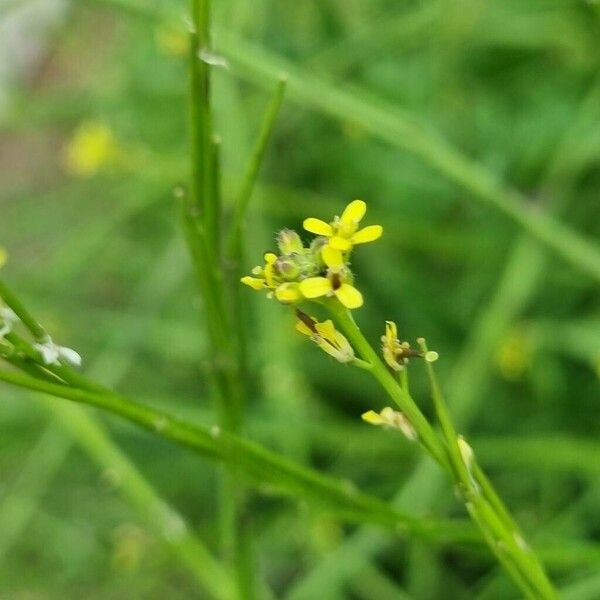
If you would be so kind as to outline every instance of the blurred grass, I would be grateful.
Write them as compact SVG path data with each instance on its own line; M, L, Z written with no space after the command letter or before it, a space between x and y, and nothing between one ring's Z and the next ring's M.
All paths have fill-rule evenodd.
M421 157L435 150L430 141L440 139L512 191L520 215L531 203L555 214L562 226L543 239L558 248L571 247L570 238L597 239L600 142L600 104L593 101L600 56L598 5L581 2L402 3L338 1L289 4L232 0L216 3L217 40L233 67L215 72L216 120L224 141L225 201L231 204L267 98L261 87L272 87L279 60L302 77L279 122L251 215L249 256L260 256L279 226L298 226L303 215L328 217L354 196L369 200L372 221L385 223L384 239L355 259L360 285L368 299L358 318L374 341L387 317L397 320L405 337L424 335L441 354L440 368L456 416L525 530L558 549L561 560L550 561L556 581L569 587L569 599L598 597L598 464L600 339L597 283L544 249L493 208L471 202L476 196L445 176L438 163L412 157L416 121L419 125ZM40 25L42 43L29 64L4 81L11 100L0 115L0 243L11 252L6 273L59 340L80 349L89 366L100 355L109 374L122 367L120 389L212 423L204 382L203 341L194 312L195 293L183 251L163 266L159 261L178 225L170 191L186 177L184 116L185 58L170 53L161 34L184 34L182 3L73 2L57 24ZM358 423L359 412L382 403L375 389L361 376L322 359L292 334L289 316L278 307L248 295L257 326L252 334L254 399L249 407L251 436L322 471L356 481L360 488L387 499L398 491L406 510L458 514L449 489L441 493L435 472L419 463L411 447ZM36 510L0 567L0 598L203 597L177 558L159 549L156 536L118 494L99 483L99 468L76 449L62 455L58 446L54 476L25 491ZM422 550L373 527L359 533L330 517L262 495L252 503L260 532L260 569L278 597L303 589L326 598L402 597L400 590L414 598L508 598L511 593L484 557L458 552ZM211 548L215 550L214 470L109 420L101 420L147 478ZM15 392L2 388L0 479L5 502L18 479L29 449L35 464L49 427L47 413L10 400ZM129 160L86 180L65 173L63 151L79 123L91 119L109 124ZM396 132L378 117L383 108L408 126ZM134 284L156 268L155 284L140 294ZM425 398L423 378L416 367L413 382L417 397ZM21 9L15 5L0 23L11 28ZM150 8L163 17L145 19Z

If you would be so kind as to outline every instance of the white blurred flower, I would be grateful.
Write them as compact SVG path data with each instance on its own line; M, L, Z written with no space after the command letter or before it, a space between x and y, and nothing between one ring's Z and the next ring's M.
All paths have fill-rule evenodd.
M12 331L13 324L19 320L18 316L8 307L4 306L0 306L0 339Z
M65 363L71 366L80 367L82 362L81 356L74 350L70 348L57 345L49 337L45 342L34 344L34 348L39 352L43 363L46 365Z

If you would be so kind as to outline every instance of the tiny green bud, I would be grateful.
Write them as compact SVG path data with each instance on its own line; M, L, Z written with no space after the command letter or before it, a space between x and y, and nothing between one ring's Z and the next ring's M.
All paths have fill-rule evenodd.
M275 265L275 271L284 279L288 281L292 281L298 278L300 274L301 270L299 266L295 260L291 257L281 256L276 260Z
M288 255L296 253L301 253L303 250L303 244L300 237L296 231L289 229L282 229L277 235L277 242L280 252L284 255Z

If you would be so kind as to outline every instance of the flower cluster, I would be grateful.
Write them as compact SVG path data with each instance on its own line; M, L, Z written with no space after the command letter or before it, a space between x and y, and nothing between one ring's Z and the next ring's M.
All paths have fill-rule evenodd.
M367 207L363 200L354 200L348 204L341 216L337 216L329 223L313 218L307 218L303 224L305 230L318 235L306 248L300 237L295 231L287 229L280 231L277 237L279 256L269 251L264 256L264 265L255 267L252 271L252 275L243 277L240 281L256 290L268 290L268 297L275 297L280 303L291 304L306 300L314 300L327 297L335 298L347 308L354 309L363 305L362 293L354 286L354 276L350 268L349 258L354 246L376 240L382 235L383 229L380 225L374 225L359 229L359 225L365 214Z

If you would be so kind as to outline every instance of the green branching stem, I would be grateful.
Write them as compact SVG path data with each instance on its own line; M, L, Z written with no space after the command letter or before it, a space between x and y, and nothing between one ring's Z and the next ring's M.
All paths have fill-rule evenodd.
M362 359L370 363L370 371L412 424L422 445L429 453L450 475L464 499L466 507L472 519L479 527L492 552L514 582L528 598L555 600L557 596L541 565L534 554L525 544L521 533L491 485L479 469L480 484L472 470L472 463L462 454L458 438L431 364L426 362L435 409L441 426L443 441L438 436L402 384L396 380L363 335L353 318L351 313L335 300L328 300L324 303L340 327ZM427 353L425 340L419 340L423 354Z
M471 514L477 514L476 521L483 530L486 539L492 538L491 550L495 552L499 544L504 561L510 562L535 593L537 597L551 600L557 598L556 594L541 564L525 543L523 534L494 489L491 483L480 468L475 469L476 460L469 446L469 456L465 456L459 445L459 439L453 424L432 364L426 361L426 367L435 409L440 423L458 485ZM421 338L419 344L423 352L427 353L426 341Z
M434 459L445 468L449 467L446 452L438 436L413 400L399 385L364 336L355 322L350 312L346 309L336 300L325 302L327 308L362 359L370 363L371 367L370 371L377 380L402 411L417 433L420 442Z
M119 416L157 435L187 448L202 456L228 464L238 465L241 472L262 485L284 494L301 497L337 514L350 521L375 523L396 528L400 531L434 541L461 541L471 543L477 542L472 531L464 522L414 519L398 511L384 502L358 491L348 482L338 480L294 463L255 443L215 427L211 428L190 424L159 410L154 409L117 394L104 394L70 387L66 385L53 383L15 372L0 370L0 380L19 387L84 404L96 407Z

